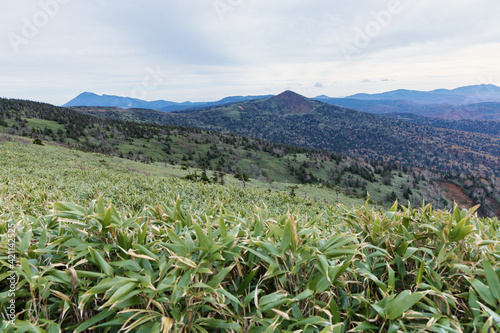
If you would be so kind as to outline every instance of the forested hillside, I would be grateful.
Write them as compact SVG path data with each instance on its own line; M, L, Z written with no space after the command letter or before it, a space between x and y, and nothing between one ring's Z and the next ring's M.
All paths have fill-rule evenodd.
M63 145L149 163L160 162L171 165L181 165L189 174L185 176L193 181L223 182L228 177L238 177L244 183L250 178L283 190L283 184L289 183L288 192L294 195L309 195L293 188L294 184L316 184L325 190L331 189L330 195L323 191L316 199L335 200L339 193L355 198L366 198L367 193L371 195L372 202L388 206L396 199L419 205L423 200L434 203L436 207L449 208L456 199L453 193L445 191L442 181L455 181L457 185L464 189L471 204L465 203L464 208L478 203L483 204L480 213L484 215L493 215L499 212L496 204L498 196L495 177L479 177L472 174L448 173L444 175L424 169L412 169L404 163L348 156L329 151L281 144L265 140L192 128L168 126L95 117L84 113L40 103L16 100L1 100L2 131L11 134L26 136L36 139L53 141ZM297 115L307 111L310 105L308 101L295 108ZM344 145L351 145L351 141L345 141ZM310 134L305 133L303 137L310 138ZM464 184L472 184L466 190ZM146 116L146 110L139 113Z
M441 118L434 118L408 113L389 113L384 116L401 120L414 122L418 124L432 127L455 130L466 132L478 133L483 134L498 136L500 135L500 122L496 121L478 120L456 120Z
M496 131L497 125L492 123L488 126L493 129L479 131L475 125L444 126L436 127L431 124L424 124L344 109L309 99L291 92L286 92L278 96L258 101L251 101L207 109L164 114L139 110L128 112L99 110L91 113L105 117L137 119L159 123L194 127L266 139L274 142L328 150L353 156L363 157L445 172L449 171L471 173L484 177L500 175L500 136Z

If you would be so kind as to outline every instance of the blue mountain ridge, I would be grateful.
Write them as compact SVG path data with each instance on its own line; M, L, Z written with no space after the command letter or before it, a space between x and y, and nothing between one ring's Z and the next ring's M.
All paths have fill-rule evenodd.
M235 103L250 100L262 99L270 97L273 95L255 96L235 96L227 97L221 100L213 102L188 102L179 103L170 101L160 100L150 102L134 98L109 95L99 95L89 92L84 92L62 106L65 107L88 106L97 107L116 107L124 109L138 108L143 109L151 109L168 112L184 110L188 109L214 106Z
M455 119L467 119L500 120L500 87L491 84L469 86L452 89L438 89L427 92L401 89L378 94L357 94L343 98L334 98L322 95L311 99L358 111L381 114L396 113L410 113L433 117L439 117ZM150 109L169 112L204 108L272 97L274 95L254 96L229 96L218 101L208 102L188 102L179 103L165 100L147 101L132 98L109 95L98 95L94 93L84 92L62 106L67 107L79 106L90 107L116 107L124 109L138 108L143 109Z

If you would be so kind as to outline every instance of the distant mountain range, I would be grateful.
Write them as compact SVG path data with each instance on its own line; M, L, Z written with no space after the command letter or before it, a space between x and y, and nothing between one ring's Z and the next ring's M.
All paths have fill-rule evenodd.
M361 100L346 98L332 98L324 96L320 96L313 99L326 103L350 109L360 111L379 114L403 113L405 114L410 113L428 117L443 118L457 120L481 120L500 121L500 103L496 102L487 102L465 105L437 104L420 104L405 100Z
M250 100L266 98L273 95L257 96L235 96L227 97L221 100L213 102L188 102L178 103L170 101L160 100L150 102L134 98L109 95L100 95L88 92L84 92L62 106L65 107L88 106L109 107L118 107L124 109L138 108L141 109L150 109L168 112L219 105L230 104Z
M379 114L402 113L409 113L432 117L461 120L463 119L500 121L500 87L490 84L463 87L451 90L440 89L427 92L407 90L398 90L377 94L357 94L343 98L334 98L323 95L311 99L354 110ZM148 102L138 99L108 95L100 96L94 93L84 92L63 106L68 107L84 106L89 107L117 107L123 109L149 109L170 112L226 105L247 101L267 98L274 95L254 96L237 96L227 97L221 100L213 102L187 102L179 103L162 100Z
M463 87L451 90L441 89L428 92L405 90L397 90L379 94L358 94L342 98L333 98L326 96L319 96L313 99L330 104L360 111L380 114L401 113L410 113L424 116L460 120L466 119L477 120L489 120L500 121L500 87L489 85L480 85Z
M486 85L482 85L466 86L451 90L445 89L440 89L427 92L421 91L406 90L402 89L378 94L357 94L346 97L350 99L365 100L404 100L420 104L440 104L463 105L474 104L484 102L500 102L500 87L490 84Z

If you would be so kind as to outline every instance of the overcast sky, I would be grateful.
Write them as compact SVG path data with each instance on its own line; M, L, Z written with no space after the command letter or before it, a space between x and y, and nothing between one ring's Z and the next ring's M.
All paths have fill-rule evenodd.
M225 96L274 94L289 89L309 97L324 95L339 97L361 92L381 92L400 88L423 90L489 83L500 85L500 25L498 21L500 1L495 0L259 0L121 0L11 0L3 1L0 16L0 97L29 99L61 105L85 91L140 98L145 100L198 101L217 100Z

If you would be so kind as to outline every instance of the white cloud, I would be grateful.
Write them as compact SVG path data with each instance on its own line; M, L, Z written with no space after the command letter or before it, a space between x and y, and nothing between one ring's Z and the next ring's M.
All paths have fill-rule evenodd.
M395 15L348 62L339 46L342 42L356 39L357 28L361 30L376 19L374 14L388 9L392 0L363 0L352 2L337 0L278 0L274 1L254 0L211 0L204 2L192 0L151 0L141 1L63 0L29 0L5 2L0 15L0 96L40 100L58 104L64 103L82 91L127 95L141 83L149 68L159 68L165 80L148 93L148 99L189 100L213 100L230 95L279 93L281 89L292 88L303 94L314 96L319 92L333 96L349 95L368 88L374 92L395 88L430 89L480 83L482 76L497 77L500 30L496 15L500 10L500 2L492 0L436 1L398 0L404 9ZM13 33L23 37L23 27L45 12L50 19L25 43L19 44L17 54L8 39ZM56 1L60 4L57 13L51 16L40 4L52 4ZM213 4L229 5L222 14ZM370 85L362 84L361 80L371 80Z

